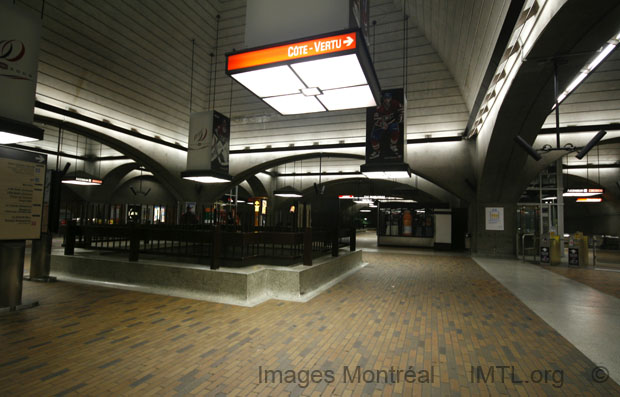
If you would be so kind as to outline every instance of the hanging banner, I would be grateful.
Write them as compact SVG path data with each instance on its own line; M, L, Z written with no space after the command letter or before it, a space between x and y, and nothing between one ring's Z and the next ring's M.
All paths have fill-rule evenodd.
M211 137L211 170L228 175L229 169L229 158L230 136L230 119L216 111L213 111L213 125L212 129L213 133Z
M190 117L189 140L188 145L187 170L211 170L222 173L227 174L229 169L230 124L229 118L216 111L207 111L205 112L193 113Z
M350 6L349 27L355 27L359 28L362 32L367 44L370 44L369 37L369 4L368 0L350 0Z
M405 121L406 100L403 89L382 90L381 104L375 108L367 108L366 131L366 164L377 163L402 163L406 161L406 125Z
M41 24L40 17L21 7L3 1L0 5L0 85L2 93L10 93L10 95L0 95L0 116L6 118L30 124L33 122L33 118L37 77L38 58Z

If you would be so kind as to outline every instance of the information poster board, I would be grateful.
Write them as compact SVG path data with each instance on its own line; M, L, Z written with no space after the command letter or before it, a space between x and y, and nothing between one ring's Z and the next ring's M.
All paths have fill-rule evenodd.
M0 146L0 240L31 240L40 238L42 223L42 212L46 173L47 156L31 152Z
M504 231L504 207L485 207L485 220L486 230Z

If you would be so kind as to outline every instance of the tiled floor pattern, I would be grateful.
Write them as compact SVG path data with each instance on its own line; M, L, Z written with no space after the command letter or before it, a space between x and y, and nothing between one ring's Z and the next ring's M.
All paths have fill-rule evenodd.
M612 381L598 383L591 381L594 364L470 259L459 257L364 253L369 265L307 303L272 301L249 308L59 282L54 284L24 283L24 301L39 300L42 306L20 312L0 314L0 396L80 395L85 396L209 395L270 396L302 395L377 396L579 395L590 396L620 395L620 387ZM260 370L282 371L282 382L277 378L259 378ZM413 382L402 373L387 373L393 367L395 371L413 368L418 378ZM433 373L432 383L422 383L426 371ZM304 388L307 376L304 370L317 371ZM493 371L494 379L482 379ZM359 366L360 379L355 378ZM347 368L353 379L345 374Z

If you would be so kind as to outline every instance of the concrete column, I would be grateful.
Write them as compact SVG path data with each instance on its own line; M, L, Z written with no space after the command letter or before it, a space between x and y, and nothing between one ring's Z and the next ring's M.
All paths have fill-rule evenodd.
M472 223L472 228L474 239L472 249L472 253L485 256L508 258L514 258L516 254L516 248L515 244L516 238L516 209L517 207L515 203L497 203L481 203L471 204L476 206L475 211L475 222ZM503 230L486 230L486 207L494 207L503 208L504 219L503 220Z
M41 233L40 239L32 241L32 249L30 271L30 279L45 279L49 277L50 270L50 266L52 239L52 235L48 233Z
M25 250L25 240L9 240L7 241L0 241L0 307L9 307L13 309L22 304L22 292Z
M564 255L564 205L563 192L564 188L563 177L563 168L562 159L556 160L556 184L557 188L556 192L557 202L557 232L559 236L560 240L560 247L561 257L565 256Z

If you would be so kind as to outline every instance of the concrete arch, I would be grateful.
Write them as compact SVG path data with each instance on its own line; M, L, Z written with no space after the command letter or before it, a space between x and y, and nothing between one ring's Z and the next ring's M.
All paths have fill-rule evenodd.
M247 169L234 176L231 182L227 183L222 186L215 189L208 189L203 200L208 201L220 196L233 187L262 171L290 162L321 157L326 158L344 158L364 160L365 156L361 155L344 153L332 153L318 152L316 153L307 153L278 158L273 160L270 160Z
M254 175L254 176L248 178L247 181L251 188L255 196L268 196L268 193L263 183Z
M404 198L413 199L419 202L441 202L440 199L430 194L419 189L411 189L411 185L389 180L375 179L375 180L362 177L356 177L352 178L346 178L329 181L321 184L326 187L326 192L339 185L352 184L351 194L358 195L378 195L382 194L386 195L397 194L393 192L399 188L412 191ZM314 187L310 187L303 190L304 197L312 197L314 193Z
M531 164L526 153L512 141L518 134L531 144L539 132L555 100L553 87L554 59L562 62L559 68L560 91L564 89L583 66L588 57L583 54L592 54L617 31L620 18L620 4L614 0L601 0L596 2L568 1L562 6L547 24L529 52L527 61L522 64L505 96L492 129L483 130L477 138L478 186L478 201L484 203L500 202L507 203L515 203L525 186L523 183L515 183L519 177ZM583 12L585 6L589 12Z
M123 164L113 169L107 173L103 180L103 184L98 192L99 196L104 198L105 201L109 201L117 190L122 179L130 172L134 170L139 169L139 165L135 162Z
M106 145L128 156L137 163L145 166L155 177L178 201L182 201L186 198L194 195L191 182L190 184L172 174L166 167L137 148L108 135L77 124L67 122L49 117L37 115L35 121L43 124L50 125L64 129Z

